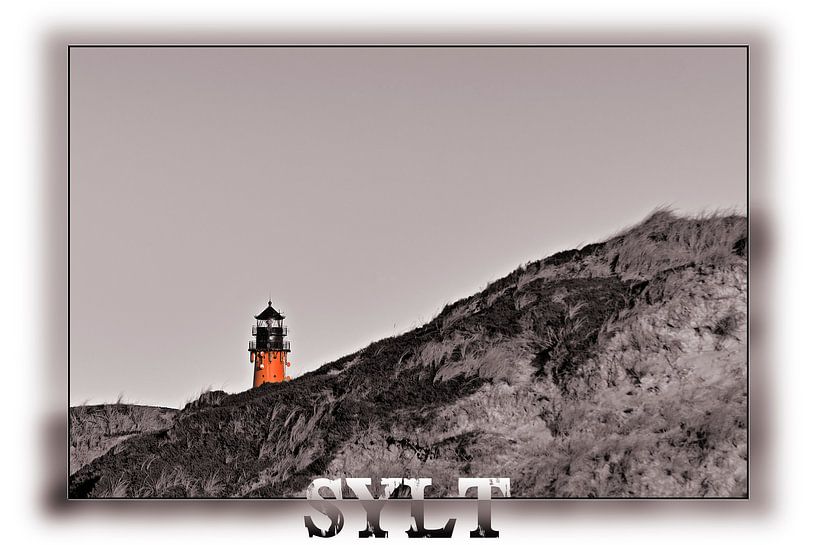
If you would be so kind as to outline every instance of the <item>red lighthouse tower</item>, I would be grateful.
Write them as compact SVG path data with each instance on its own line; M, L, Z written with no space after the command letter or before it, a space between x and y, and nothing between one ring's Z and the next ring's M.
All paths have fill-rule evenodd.
M285 317L272 307L270 300L267 307L256 317L257 323L252 329L252 335L254 339L249 342L250 361L254 364L253 387L257 387L266 382L280 382L291 379L286 374L286 367L291 366L287 359L287 355L290 351L290 342L283 339L287 334L287 328L282 325Z

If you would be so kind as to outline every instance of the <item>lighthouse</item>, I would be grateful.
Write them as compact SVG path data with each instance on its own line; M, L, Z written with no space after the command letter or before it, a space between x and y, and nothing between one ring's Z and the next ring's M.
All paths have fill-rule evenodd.
M272 302L268 300L268 305L262 312L255 316L257 323L252 329L253 338L249 343L250 362L254 364L253 384L254 388L268 382L280 382L291 379L286 374L286 367L291 366L287 359L287 355L290 351L290 342L284 339L287 334L287 329L283 324L284 316L272 307Z

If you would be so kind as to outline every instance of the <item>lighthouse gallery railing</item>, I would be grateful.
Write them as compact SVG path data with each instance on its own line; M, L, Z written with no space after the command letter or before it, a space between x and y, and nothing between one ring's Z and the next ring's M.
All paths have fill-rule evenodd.
M258 342L254 340L249 341L249 351L290 351L290 341L285 341L270 339L271 340Z

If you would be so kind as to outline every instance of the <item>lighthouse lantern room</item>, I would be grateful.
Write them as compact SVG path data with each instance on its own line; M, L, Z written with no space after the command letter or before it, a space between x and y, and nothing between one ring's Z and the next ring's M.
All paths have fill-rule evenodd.
M272 302L268 300L268 306L254 318L258 321L252 329L253 338L249 343L250 361L254 364L253 387L257 387L264 383L271 382L280 382L291 379L286 374L286 368L291 365L287 360L287 356L290 351L290 342L284 339L287 334L287 329L283 324L284 316L272 307Z

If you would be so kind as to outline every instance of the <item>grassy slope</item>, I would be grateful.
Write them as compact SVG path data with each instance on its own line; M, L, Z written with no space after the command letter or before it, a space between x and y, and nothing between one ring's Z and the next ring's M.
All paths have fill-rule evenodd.
M115 403L100 405L83 405L69 408L70 429L69 472L71 474L127 439L144 433L155 432L170 428L177 411L176 409Z
M433 476L435 495L452 494L456 476L509 476L514 496L743 496L746 489L746 217L739 216L679 218L660 210L642 223L603 243L561 253L521 267L473 296L449 305L428 324L402 335L383 340L288 383L265 386L236 395L213 391L181 411L170 429L140 435L80 469L69 481L71 496L302 496L306 486L315 476Z

